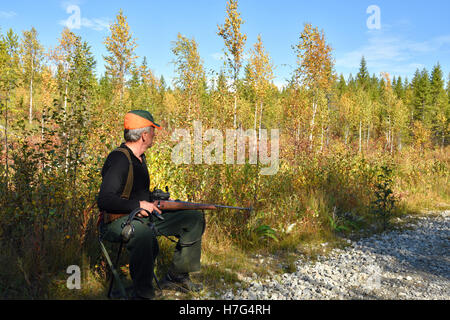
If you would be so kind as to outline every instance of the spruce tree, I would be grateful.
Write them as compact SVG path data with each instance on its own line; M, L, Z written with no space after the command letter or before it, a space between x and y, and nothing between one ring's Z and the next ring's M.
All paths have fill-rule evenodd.
M429 119L428 115L431 102L431 85L428 72L425 68L422 71L416 70L414 77L412 81L412 86L413 94L412 103L414 111L414 120L420 120L427 123Z
M443 148L445 141L445 137L447 133L448 127L449 106L447 94L445 90L445 83L443 77L443 73L439 63L432 69L430 89L431 99L430 118L434 136L438 144L439 142Z
M398 98L403 99L405 94L402 79L400 75L394 83L394 91Z
M364 56L363 56L360 63L360 68L356 78L357 84L363 88L364 89L368 89L368 88L370 81L370 76L368 71L367 68L366 60L365 60Z
M449 72L448 78L447 89L448 103L450 106L450 74Z
M345 79L342 73L340 75L339 81L337 83L337 89L340 97L344 92L345 92L347 88L347 84Z
M430 90L431 98L432 105L435 106L439 104L439 100L445 95L445 85L443 77L443 73L440 65L439 63L433 68L431 76L431 86Z

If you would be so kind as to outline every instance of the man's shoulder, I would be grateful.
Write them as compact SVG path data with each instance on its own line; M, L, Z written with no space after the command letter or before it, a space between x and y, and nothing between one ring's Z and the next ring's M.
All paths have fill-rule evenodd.
M122 151L119 149L123 149L127 151L129 151L124 148L119 147L110 152L106 160L106 162L111 164L112 165L118 164L116 165L128 164L129 162L127 155Z

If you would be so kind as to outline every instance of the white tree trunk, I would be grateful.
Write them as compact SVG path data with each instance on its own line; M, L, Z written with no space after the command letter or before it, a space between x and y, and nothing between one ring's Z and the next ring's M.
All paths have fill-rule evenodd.
M259 139L261 139L261 135L262 121L263 108L263 104L261 101L260 106L260 111L259 126Z
M347 147L348 142L349 130L348 124L345 129L344 135L345 137L345 144Z
M67 174L69 164L68 161L69 154L69 150L68 137L67 132L64 132L63 135L64 139L65 137L66 147L66 157L65 162L66 166L65 171ZM67 114L67 100L68 88L67 83L65 88L64 107L64 126L66 126ZM67 128L63 129L66 130L67 130Z
M44 110L41 118L41 139L44 140L44 122L45 112Z
M360 121L359 124L359 153L363 152L362 151L362 121Z
M7 97L5 105L5 125L4 129L5 137L5 159L6 167L5 165L6 171L6 186L8 189L9 185L9 173L8 154L8 101L9 97Z
M324 137L324 129L322 124L321 129L321 146L320 151L323 151Z
M32 121L32 113L33 97L33 77L31 77L30 84L30 98L29 115L29 122L31 125Z
M237 129L237 94L236 85L235 87L234 102L234 106L233 121L234 129Z
M312 150L313 144L312 146L313 140L313 133L315 121L316 111L317 113L317 107L316 103L313 103L313 113L311 123L311 128L309 140L310 142L310 150Z
M258 105L256 101L255 103L255 109L254 124L254 129L256 133L257 125L257 117Z

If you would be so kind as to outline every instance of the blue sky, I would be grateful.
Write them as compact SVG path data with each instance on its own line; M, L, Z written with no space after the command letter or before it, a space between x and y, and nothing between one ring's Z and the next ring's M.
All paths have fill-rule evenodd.
M296 64L296 58L291 46L297 43L304 24L308 22L324 30L328 43L334 48L335 69L346 76L357 73L362 54L367 58L369 73L378 75L382 72L388 72L392 75L411 78L416 69L425 67L429 70L439 61L447 79L450 69L450 1L444 0L437 1L399 0L388 1L380 0L319 0L315 1L293 0L268 1L264 0L239 0L239 10L245 22L242 29L248 36L246 52L253 46L259 33L275 67L276 84L281 85L289 78ZM81 28L72 30L90 44L97 61L98 74L104 73L104 62L102 57L106 52L103 41L108 34L108 25L122 7L139 46L136 52L140 59L146 55L150 67L158 77L163 74L169 84L174 75L173 56L170 50L178 32L186 36L195 38L199 45L199 49L206 71L219 71L223 64L222 58L224 45L222 40L216 33L218 24L223 24L225 17L226 0L173 0L169 1L111 0L43 0L39 1L23 0L10 1L2 0L0 4L0 25L2 33L10 28L19 33L34 26L38 30L40 42L47 48L55 46L65 23L74 12L67 13L67 8L74 5L81 10ZM366 11L370 5L376 5L380 10L380 29L369 29L366 22L373 14Z

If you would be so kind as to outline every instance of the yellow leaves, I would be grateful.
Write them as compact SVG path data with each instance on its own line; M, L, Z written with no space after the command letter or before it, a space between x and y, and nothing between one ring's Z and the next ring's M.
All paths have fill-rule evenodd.
M413 127L413 134L415 138L415 144L422 149L428 146L430 142L431 134L430 130L424 126L422 122L418 121L415 121Z
M330 88L335 76L334 77L333 67L332 48L326 43L325 36L323 31L319 32L318 29L310 24L305 24L304 29L300 36L300 42L293 47L297 55L299 67L296 71L298 79L304 82L307 86L319 88L326 90Z
M243 22L242 18L240 18L240 14L237 10L238 2L237 0L229 0L227 4L227 15L224 26L218 26L218 35L223 38L228 52L226 52L227 57L229 62L229 66L233 69L235 78L240 69L244 46L247 39L246 35L241 33L240 29ZM228 54L232 54L230 58Z
M191 117L191 111L193 111L194 115L198 117L200 112L199 101L201 93L202 83L206 78L200 55L199 55L197 42L193 39L189 39L178 32L177 41L173 43L172 51L176 58L173 62L175 65L178 75L175 79L176 83L182 91L184 96L184 101L188 110L188 117Z
M251 50L251 56L249 60L249 77L256 92L258 97L262 97L267 90L269 86L269 82L274 79L273 70L273 66L270 60L268 53L266 53L262 42L261 35L258 35L257 41L254 46L253 50Z
M127 20L126 16L123 15L123 11L121 9L116 17L116 22L110 25L110 35L105 39L104 43L110 55L105 57L107 71L113 78L117 85L117 89L120 90L121 98L123 97L123 90L125 79L125 77L137 56L134 53L137 46L136 42L133 38Z

